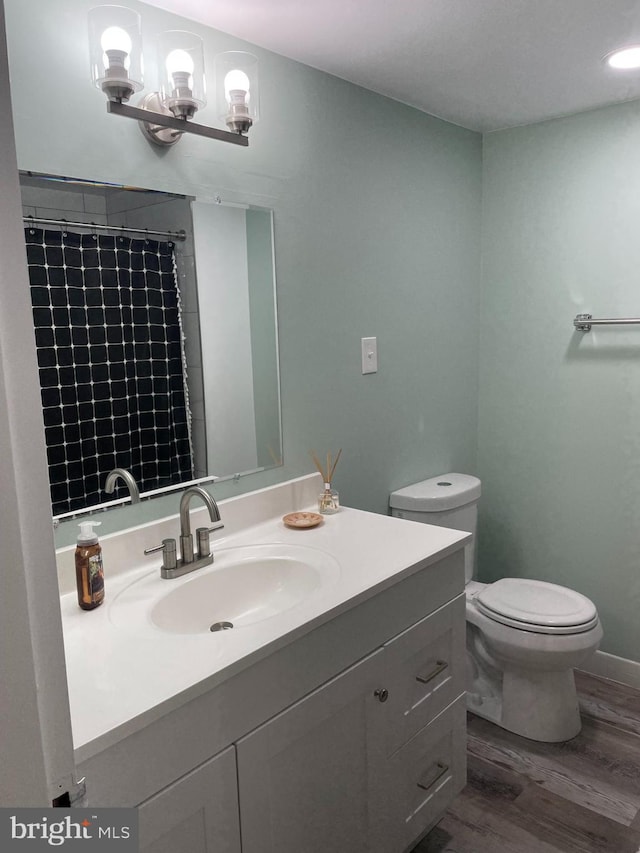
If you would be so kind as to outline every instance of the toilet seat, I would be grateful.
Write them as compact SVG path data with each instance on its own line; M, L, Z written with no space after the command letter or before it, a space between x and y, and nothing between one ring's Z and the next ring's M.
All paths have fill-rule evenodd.
M519 629L541 634L574 634L589 631L598 624L598 615L595 607L589 599L573 590L547 582L517 578L504 578L486 586L482 591L475 596L475 603L479 611L495 622Z

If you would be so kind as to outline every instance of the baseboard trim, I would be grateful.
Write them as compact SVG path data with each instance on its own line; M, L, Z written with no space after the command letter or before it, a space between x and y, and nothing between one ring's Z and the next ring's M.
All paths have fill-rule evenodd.
M626 684L635 688L640 688L640 662L623 658L598 650L580 669L591 674Z

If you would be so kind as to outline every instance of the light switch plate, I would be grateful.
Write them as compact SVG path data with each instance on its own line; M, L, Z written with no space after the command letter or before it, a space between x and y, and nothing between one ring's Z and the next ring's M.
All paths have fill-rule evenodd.
M363 337L361 341L362 367L362 374L376 373L378 368L377 361L377 337Z

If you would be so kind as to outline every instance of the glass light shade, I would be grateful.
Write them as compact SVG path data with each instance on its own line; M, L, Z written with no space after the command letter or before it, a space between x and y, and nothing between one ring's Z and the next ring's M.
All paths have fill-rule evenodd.
M191 118L197 110L206 105L206 80L205 75L203 42L201 38L193 33L181 31L168 31L159 36L159 66L161 98L166 107L179 118Z
M216 108L219 116L233 132L246 133L259 119L259 98L258 59L251 54L239 51L230 51L217 55L215 63Z
M92 8L88 14L91 73L93 84L103 91L112 100L127 101L132 93L142 90L143 84L141 20L137 12L122 6L107 5Z

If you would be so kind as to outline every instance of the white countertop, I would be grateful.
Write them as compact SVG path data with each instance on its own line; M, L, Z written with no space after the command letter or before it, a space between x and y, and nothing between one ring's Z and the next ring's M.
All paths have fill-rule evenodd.
M210 689L273 652L407 576L459 549L471 536L463 532L345 508L326 517L319 527L308 529L288 529L281 520L284 483L270 489L279 490L279 498L271 503L278 515L238 530L236 525L212 535L212 549L255 544L282 543L317 548L332 555L340 565L340 575L334 583L297 606L264 621L226 632L184 635L166 634L159 630L139 631L116 626L110 616L110 603L129 583L151 572L159 575L160 555L145 559L139 550L130 556L132 568L111 575L104 543L106 603L91 612L79 609L75 590L61 596L61 604L74 746L78 760L91 756ZM285 507L284 512L303 509L316 510L312 504L298 505L318 489L314 477L296 480L297 505ZM229 516L233 515L251 495L230 499ZM146 532L146 547L157 542L157 529ZM220 502L220 512L225 521L225 501ZM263 505L269 489L259 492Z

